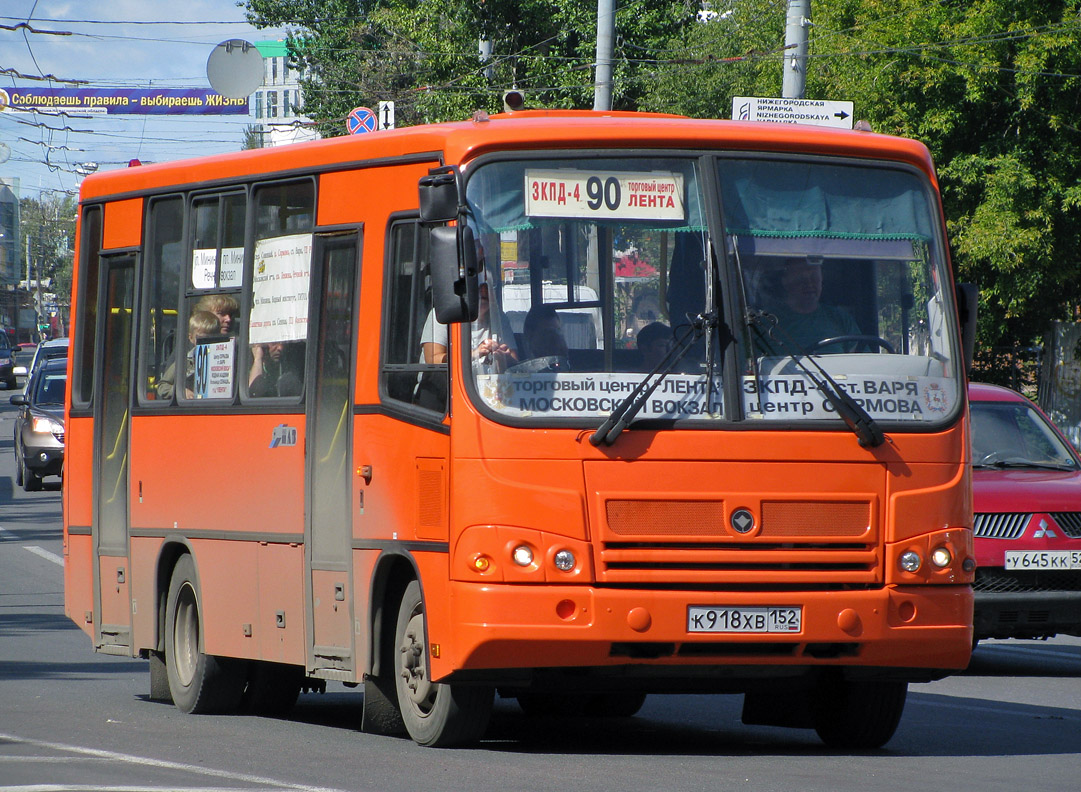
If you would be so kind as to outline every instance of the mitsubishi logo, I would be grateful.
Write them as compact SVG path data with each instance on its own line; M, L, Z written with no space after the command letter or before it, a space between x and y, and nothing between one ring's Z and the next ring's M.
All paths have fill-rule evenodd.
M1034 536L1034 538L1056 538L1056 534L1052 528L1051 528L1046 520L1041 518Z

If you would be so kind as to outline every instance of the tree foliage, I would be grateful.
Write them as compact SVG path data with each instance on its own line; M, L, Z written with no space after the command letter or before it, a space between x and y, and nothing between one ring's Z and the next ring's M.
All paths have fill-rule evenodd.
M853 100L857 117L868 119L877 132L913 137L927 144L936 160L957 277L980 285L979 341L985 377L996 378L990 362L1003 347L1029 347L1055 319L1081 319L1081 282L1079 278L1081 161L1076 152L1081 133L1075 124L1081 103L1081 23L1078 0L985 0L928 3L924 0L835 0L813 4L806 81L806 97ZM659 66L654 89L643 102L643 108L682 111L696 116L729 114L732 95L780 96L783 67L779 50L784 40L784 4L767 0L742 0L726 4L727 13L695 28L672 45L675 62Z
M256 25L289 28L288 47L308 73L303 83L306 115L315 119L324 136L345 133L344 119L355 106L373 106L380 100L395 100L398 125L466 119L476 110L502 111L502 92L513 87L526 91L528 107L592 108L597 15L596 0L488 0L480 3L444 0L246 0L249 21ZM612 65L618 88L613 93L613 106L635 110L647 84L637 76L654 50L694 20L694 3L663 0L640 0L617 13L618 34L627 42L626 50ZM491 42L491 58L482 61L478 44L482 37Z
M1081 288L1077 251L1081 249L1081 157L1076 154L1081 137L1081 0L820 0L812 5L806 97L853 100L858 118L868 119L877 132L915 137L928 145L937 163L957 276L980 284L980 347L987 361L997 348L1030 346L1054 319L1081 319ZM329 134L342 134L348 110L384 99L395 99L400 125L465 118L477 109L500 111L502 91L514 85L527 91L527 106L592 108L596 33L596 2L416 0L247 0L249 18L257 24L291 27L290 47L310 70L305 110ZM781 95L786 7L785 0L713 0L704 6L688 0L625 0L617 10L613 98L615 108L674 112L696 117L729 117L732 97ZM477 53L481 33L493 42L493 57L486 65Z
M68 195L51 195L43 193L36 197L20 198L21 229L29 254L32 280L51 278L53 282L51 288L61 302L70 302L70 296L74 240L77 209L76 199ZM23 272L19 278L25 277Z

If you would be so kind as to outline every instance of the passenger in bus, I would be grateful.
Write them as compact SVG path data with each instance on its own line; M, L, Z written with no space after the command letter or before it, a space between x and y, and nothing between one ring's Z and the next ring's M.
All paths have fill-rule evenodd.
M218 335L222 332L220 322L217 316L210 311L200 310L192 313L188 321L188 338L189 344L185 359L186 372L185 377L185 394L187 398L194 398L194 375L195 364L194 357L194 348L199 340L206 337ZM157 397L161 400L171 400L175 392L176 361L169 365L156 386Z
M779 340L771 335L759 339L759 346L765 354L784 355L792 352L784 342L789 342L805 353L828 354L854 351L856 342L848 342L815 347L818 342L835 337L860 335L861 331L855 320L846 309L821 303L823 284L822 259L815 257L790 257L785 259L780 275L781 293L770 310L777 318Z
M527 354L525 359L534 361L549 360L548 370L569 370L569 349L562 332L561 320L557 311L549 304L540 303L531 307L525 317L523 328L523 344ZM539 370L531 366L530 370Z
M671 328L661 322L653 322L640 329L636 337L636 344L639 351L641 360L640 367L643 372L652 372L666 357L673 346L674 340Z
M193 311L208 311L214 314L219 320L221 334L235 336L238 330L237 319L239 312L239 305L236 299L228 294L215 293L203 295L194 306Z
M471 324L471 358L474 368L485 373L500 373L516 363L519 357L509 319L503 316L499 326L505 330L502 336L491 322L492 313L490 303L489 284L481 283L479 289L479 304L478 319ZM447 359L448 341L447 326L435 321L434 310L429 312L421 336L422 358L424 363L445 363Z
M298 359L298 355L303 355L303 347L297 342L278 342L265 343L251 346L252 364L249 372L248 389L249 395L259 398L297 396L301 394L303 386L303 364Z

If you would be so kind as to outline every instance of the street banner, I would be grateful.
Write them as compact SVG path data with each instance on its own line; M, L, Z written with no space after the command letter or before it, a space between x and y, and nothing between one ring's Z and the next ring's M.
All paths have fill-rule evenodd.
M119 89L67 88L0 88L0 112L38 112L115 115L119 114L158 115L162 114L245 115L249 112L247 97L237 99L227 98L209 88L189 89Z

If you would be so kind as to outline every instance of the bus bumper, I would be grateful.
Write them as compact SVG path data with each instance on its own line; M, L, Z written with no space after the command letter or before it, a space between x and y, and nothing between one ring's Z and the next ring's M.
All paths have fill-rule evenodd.
M433 650L443 661L433 659L433 672L442 676L461 670L652 665L858 666L905 669L961 670L968 665L972 644L973 593L968 585L900 586L871 591L774 593L661 591L563 586L477 585L451 583L447 630L432 630ZM801 621L799 632L698 632L689 630L689 609L695 605L713 608L800 607Z

